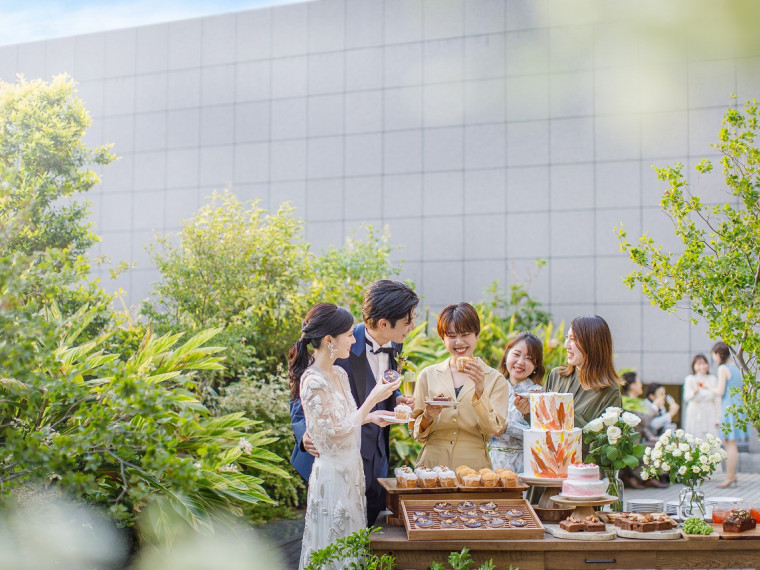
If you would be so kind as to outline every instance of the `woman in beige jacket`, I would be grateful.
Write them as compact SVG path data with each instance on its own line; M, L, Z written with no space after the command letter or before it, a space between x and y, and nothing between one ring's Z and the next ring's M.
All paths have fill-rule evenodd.
M414 394L416 411L422 411L414 425L414 438L424 444L416 464L430 466L445 465L453 469L461 465L467 465L477 470L492 465L486 448L491 435L505 430L510 386L502 374L473 356L480 331L480 324L476 309L467 303L446 306L439 315L437 329L451 357L444 362L427 367L419 373ZM441 395L451 400L444 405L437 405L428 402Z

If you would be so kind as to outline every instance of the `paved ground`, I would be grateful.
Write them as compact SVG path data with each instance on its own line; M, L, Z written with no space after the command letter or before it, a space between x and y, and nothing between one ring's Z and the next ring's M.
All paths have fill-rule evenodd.
M718 471L704 486L705 496L708 501L712 497L739 497L745 501L745 506L760 505L760 454L748 454L742 453L741 459L738 484L725 489L719 489L715 486L722 481L722 472ZM293 520L286 520L274 521L258 529L272 544L273 548L278 548L285 562L285 569L297 569L300 555L301 537L303 530L303 516ZM677 501L683 485L675 484L665 489L653 488L624 490L624 499L626 503L630 500L641 499L652 499L661 500L665 503L672 501Z

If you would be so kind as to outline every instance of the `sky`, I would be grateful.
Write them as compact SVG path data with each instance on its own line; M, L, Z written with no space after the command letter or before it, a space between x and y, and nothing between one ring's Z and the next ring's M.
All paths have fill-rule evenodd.
M138 26L186 19L270 6L294 3L302 0L0 0L0 45L8 45Z

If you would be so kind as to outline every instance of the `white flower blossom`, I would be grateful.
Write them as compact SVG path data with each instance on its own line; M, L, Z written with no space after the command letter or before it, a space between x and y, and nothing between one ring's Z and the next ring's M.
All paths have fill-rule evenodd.
M692 444L694 443L695 439L691 434L686 434L685 438L684 438L687 443Z
M710 444L705 442L699 446L699 449L701 453L705 454L709 453L711 449L711 445Z
M666 438L670 438L673 434L672 430L669 428L664 432L662 437Z
M682 456L682 452L680 449L676 448L671 452L674 457L680 457Z
M690 450L691 449L689 445L685 443L682 443L678 445L678 447L682 452L686 452Z
M620 415L623 411L620 407L610 406L605 409L606 414L607 413L614 413L618 415Z
M649 474L645 469L641 474L641 479L645 481L649 479Z
M675 431L675 436L679 438L681 438L685 435L685 431L684 430L680 428Z
M652 452L652 448L648 447L645 450L645 456L650 456Z
M624 423L631 427L637 426L642 420L636 415L629 412L624 412L621 417Z
M587 424L586 429L594 433L600 432L604 428L604 423L601 418L596 418Z
M669 472L671 469L671 467L669 463L667 463L663 462L661 466L662 470L665 472Z
M219 472L229 472L236 473L240 472L240 468L238 465L234 464L228 464L220 467L218 469Z
M679 475L685 475L687 471L687 467L685 466L681 466L678 470Z
M622 435L622 431L618 426L612 425L607 428L607 436L610 444L614 444Z
M692 467L692 472L696 474L697 474L701 473L702 469L697 465L696 465Z
M661 449L658 449L656 448L652 451L651 456L654 459L659 459L662 457L663 453Z
M243 437L241 437L238 442L238 447L240 448L243 453L249 454L252 452L253 448L252 444L247 440Z
M648 465L650 461L650 459L649 455L645 455L642 459L644 465Z
M691 453L687 452L685 453L684 454L684 459L687 461L691 461L692 458Z
M653 463L653 466L656 468L660 468L661 466L661 462L659 460L655 460Z
M619 419L619 414L612 412L606 412L600 417L606 426L611 426L615 424Z

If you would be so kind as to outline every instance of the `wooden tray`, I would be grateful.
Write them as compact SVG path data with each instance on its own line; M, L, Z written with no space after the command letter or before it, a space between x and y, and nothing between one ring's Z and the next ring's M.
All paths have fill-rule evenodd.
M708 535L691 534L685 533L681 528L681 534L684 539L688 541L714 541L720 539L720 535L715 531Z
M479 528L473 529L460 525L454 528L441 528L434 510L434 505L439 501L427 500L402 499L401 503L403 520L409 540L447 540L478 539L539 539L544 538L544 527L527 501L523 499L489 499L497 505L497 510L502 514L511 509L520 510L527 523L526 527L516 528L512 527L504 528ZM435 522L433 526L420 528L412 520L412 512L421 512L429 513ZM478 505L482 501L472 500ZM505 514L504 519L510 520ZM483 502L487 502L484 497Z
M621 529L620 527L614 527L616 532L619 537L624 538L648 540L673 540L681 538L681 531L677 528L666 530L658 530L647 532L634 531Z
M530 488L529 486L519 481L515 487L505 487L501 486L491 487L469 487L457 482L457 486L460 492L489 493L518 492L522 493Z
M553 524L545 526L546 532L558 538L569 540L584 541L588 541L593 542L614 540L616 537L615 527L611 525L607 525L605 531L599 532L589 532L585 531L573 532L566 531L558 526Z
M448 487L434 487L428 488L424 487L402 488L398 488L396 478L379 478L378 481L386 491L386 493L395 494L427 494L450 493L455 493L459 492L458 486Z
M721 539L732 540L760 540L760 525L756 526L756 528L740 533L723 532L723 524L713 524L714 532L713 534L717 534Z

